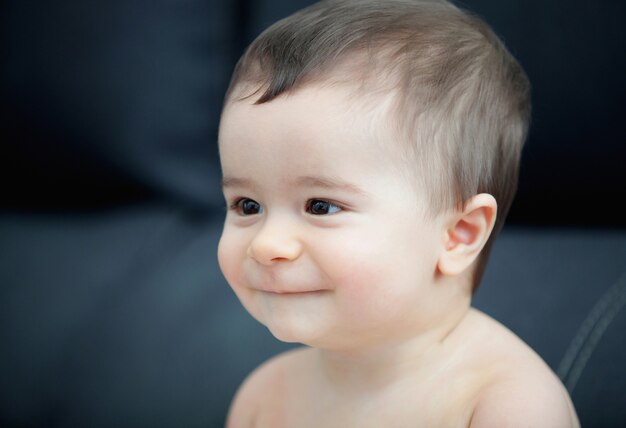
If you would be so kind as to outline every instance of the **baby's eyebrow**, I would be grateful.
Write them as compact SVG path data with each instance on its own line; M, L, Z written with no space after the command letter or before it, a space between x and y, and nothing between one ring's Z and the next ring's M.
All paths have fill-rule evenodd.
M335 177L309 176L300 176L293 181L297 186L321 188L326 189L337 189L365 196L368 196L367 192L358 186ZM222 189L234 187L248 189L253 189L256 187L253 180L246 178L224 176L222 180Z
M254 184L251 179L232 177L222 177L222 188L236 187L243 188L250 188L248 189L254 188Z
M310 176L301 176L296 179L296 184L309 187L315 187L327 189L338 189L366 196L368 193L361 188L351 183L345 181L338 178L332 177Z

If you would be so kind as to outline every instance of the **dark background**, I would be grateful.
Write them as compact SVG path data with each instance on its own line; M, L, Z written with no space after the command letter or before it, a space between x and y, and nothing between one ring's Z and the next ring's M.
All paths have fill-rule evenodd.
M270 355L284 348L248 317L228 289L217 267L215 251L223 214L216 137L222 97L234 64L246 45L267 25L311 2L299 1L208 0L148 1L0 1L0 319L0 426L221 426L229 400L245 374ZM584 318L626 268L626 224L620 204L626 199L626 84L626 3L614 1L473 1L461 3L487 19L525 68L533 85L533 123L523 158L519 191L476 304L503 321L535 347L555 371ZM626 396L612 370L624 370L615 362L626 348L622 334L609 330L603 335L622 352L595 351L597 371L581 378L573 397L586 426L610 426L625 415L617 406L597 411L599 402L626 402Z
M30 1L3 1L0 17L1 68L0 99L3 149L0 170L5 187L0 203L3 209L14 211L100 208L140 200L163 200L202 209L221 204L215 183L218 178L215 136L222 95L233 65L245 46L268 24L310 2L302 1L135 1L86 2L67 0L56 2ZM625 3L610 1L573 1L564 6L562 2L474 0L461 3L489 21L525 68L533 85L533 124L524 157L518 197L510 215L510 223L530 224L623 226L623 216L614 205L626 196L626 127L622 126L626 116L626 48Z

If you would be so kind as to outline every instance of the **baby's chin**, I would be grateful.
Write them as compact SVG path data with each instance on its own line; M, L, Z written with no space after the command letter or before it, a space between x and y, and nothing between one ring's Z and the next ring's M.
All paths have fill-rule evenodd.
M298 343L310 346L319 346L326 336L325 331L330 330L319 323L303 317L297 318L293 317L280 319L274 316L271 320L267 319L260 319L259 321L266 326L273 336L278 340L287 343Z
M292 320L280 322L268 322L265 320L261 322L277 340L286 343L296 343L322 350L340 352L357 352L363 349L366 349L369 342L357 334L349 334L342 329L341 326L329 321L313 323L308 320L300 319L302 320Z
M256 293L255 297L246 301L244 306L253 317L267 328L277 340L289 343L300 343L311 346L333 332L335 325L334 316L329 308L328 293L314 293L299 295L276 295L268 293Z

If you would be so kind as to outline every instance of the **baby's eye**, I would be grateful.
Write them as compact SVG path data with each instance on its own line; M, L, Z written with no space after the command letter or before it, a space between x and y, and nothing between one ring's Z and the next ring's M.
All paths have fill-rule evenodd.
M324 215L333 214L341 211L342 209L338 206L328 201L317 199L312 199L308 201L307 200L306 211L313 215Z
M247 198L241 198L235 202L232 208L236 210L238 214L246 216L258 214L262 212L262 208L259 203L251 199Z

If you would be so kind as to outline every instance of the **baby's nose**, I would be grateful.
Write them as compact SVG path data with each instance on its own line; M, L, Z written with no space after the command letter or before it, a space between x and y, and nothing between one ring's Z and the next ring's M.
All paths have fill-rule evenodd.
M254 238L249 247L247 252L249 257L255 260L262 265L269 266L282 261L292 261L298 258L302 251L302 245L292 226L287 226L285 223L276 222L265 225Z

